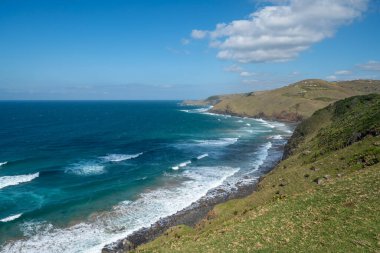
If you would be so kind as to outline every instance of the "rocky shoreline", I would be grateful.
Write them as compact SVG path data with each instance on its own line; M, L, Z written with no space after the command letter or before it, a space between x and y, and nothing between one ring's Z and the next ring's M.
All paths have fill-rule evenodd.
M209 191L206 196L193 203L188 207L170 216L161 219L149 227L143 228L122 239L107 245L102 249L102 253L121 253L130 251L141 245L153 240L162 234L171 227L179 225L185 225L193 227L206 217L208 213L212 210L215 205L225 202L231 199L242 198L251 194L256 190L257 184L263 176L273 169L282 158L284 146L281 146L272 151L264 163L260 168L262 175L260 178L251 184L237 184L235 189L228 192L222 189L218 188Z

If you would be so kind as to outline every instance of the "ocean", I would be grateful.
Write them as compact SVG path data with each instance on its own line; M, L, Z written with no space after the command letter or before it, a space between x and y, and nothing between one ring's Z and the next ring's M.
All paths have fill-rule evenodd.
M210 189L221 188L226 192L236 190L238 185L255 183L264 172L261 168L271 159L278 159L283 146L292 131L292 127L282 123L212 114L207 112L208 108L181 106L178 101L76 101L54 102L44 101L34 102L30 101L12 102L2 101L0 105L0 252L99 252L104 245L124 237L141 228L146 227L162 218L175 213L201 198L212 197Z

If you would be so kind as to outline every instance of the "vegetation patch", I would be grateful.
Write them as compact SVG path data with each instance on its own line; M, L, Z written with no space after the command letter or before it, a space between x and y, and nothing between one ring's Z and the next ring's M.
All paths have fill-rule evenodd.
M379 95L369 95L343 100L317 112L298 126L288 145L286 158L260 181L257 192L243 199L232 200L216 206L203 221L193 228L185 226L173 227L162 236L151 242L137 248L135 252L319 252L380 252L380 162L380 136L376 132L380 123ZM352 139L356 133L362 133L361 137Z

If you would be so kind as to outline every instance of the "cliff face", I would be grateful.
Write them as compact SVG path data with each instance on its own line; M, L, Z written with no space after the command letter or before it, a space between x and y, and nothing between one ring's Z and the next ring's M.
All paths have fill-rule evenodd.
M309 118L298 125L288 144L284 160L279 164L258 183L258 191L246 198L234 200L216 206L203 221L193 228L182 225L170 229L156 240L137 248L137 252L229 252L263 251L268 252L320 252L324 251L335 252L369 252L379 250L380 218L380 147L380 95L372 94L344 99L316 112Z
M253 117L292 122L296 122L309 117L316 111L338 100L353 96L374 93L380 93L380 81L376 80L361 80L338 82L331 82L315 79L311 79L302 81L274 90L222 96L218 96L217 100L208 99L201 101L205 104L213 105L211 112L223 114L228 114L249 117Z

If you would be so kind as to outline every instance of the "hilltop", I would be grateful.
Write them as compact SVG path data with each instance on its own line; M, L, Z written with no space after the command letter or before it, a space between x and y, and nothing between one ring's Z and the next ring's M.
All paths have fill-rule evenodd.
M256 192L246 198L233 200L218 205L208 213L207 217L194 228L182 225L170 229L157 239L136 249L136 252L244 252L253 251L276 252L378 252L380 248L380 165L380 95L372 94L363 96L357 96L338 101L318 111L298 125L287 145L284 159L260 181Z
M266 91L261 91L242 94L237 94L221 96L214 96L210 97L205 100L195 101L184 101L184 104L191 105L211 105L215 106L209 111L216 113L250 117L258 117L272 120L291 121L299 121L310 116L317 110L325 107L334 102L348 97L373 93L380 93L380 80L359 80L349 81L329 82L317 79L305 80L277 89Z

